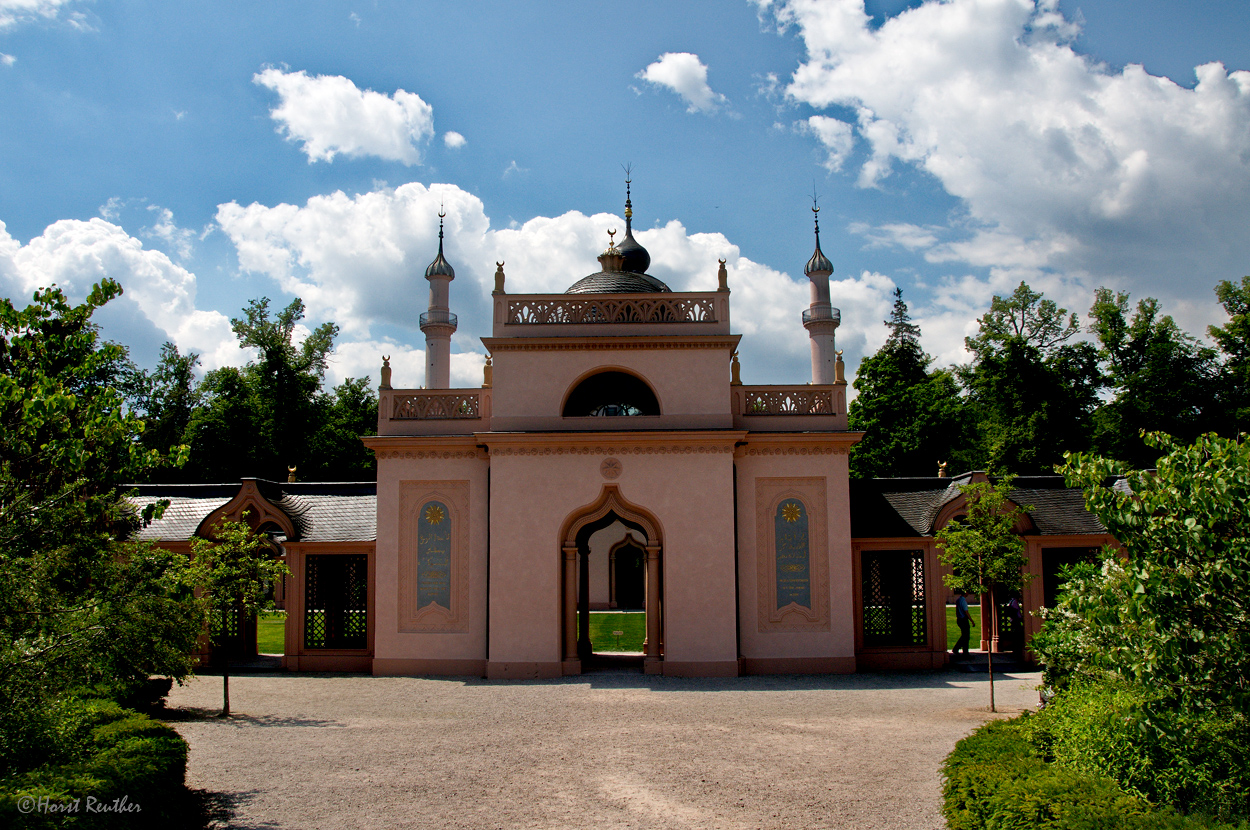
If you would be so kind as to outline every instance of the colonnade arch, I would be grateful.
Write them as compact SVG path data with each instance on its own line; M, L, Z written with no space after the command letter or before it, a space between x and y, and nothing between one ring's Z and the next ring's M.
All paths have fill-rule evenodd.
M651 512L626 500L616 484L606 484L597 500L573 511L565 521L561 531L563 660L567 667L578 666L591 656L589 633L589 538L596 531L618 521L642 536L646 553L645 584L646 639L644 643L644 666L656 671L662 658L662 600L661 581L663 541L659 522Z

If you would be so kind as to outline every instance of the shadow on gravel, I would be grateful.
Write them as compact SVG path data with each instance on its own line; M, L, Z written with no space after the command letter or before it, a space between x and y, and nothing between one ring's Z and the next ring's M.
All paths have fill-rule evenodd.
M238 808L254 800L260 793L259 789L233 793L224 793L188 788L188 808L185 822L175 825L180 830L259 830L278 827L278 824L271 822L254 822L240 823L235 814Z
M268 715L251 715L244 713L234 713L224 719L218 709L207 709L196 707L166 708L153 715L168 723L202 722L227 724L235 726L278 727L345 727L344 723L336 720Z
M593 688L614 689L644 689L656 692L718 692L831 691L861 691L919 689L947 689L963 687L970 683L988 683L988 675L956 674L939 671L907 673L861 673L842 675L764 675L727 678L682 678L657 676L611 669L587 671L580 675L546 680L486 680L478 678L459 679L467 686L525 685L538 686L587 685ZM995 681L1029 679L1030 673L1002 674L995 672Z

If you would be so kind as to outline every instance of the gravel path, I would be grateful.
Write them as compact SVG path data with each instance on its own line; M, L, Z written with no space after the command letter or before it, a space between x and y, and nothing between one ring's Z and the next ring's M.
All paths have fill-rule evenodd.
M232 677L232 719L210 717L220 705L221 679L207 676L172 690L173 724L190 743L189 785L218 793L234 808L230 827L251 828L616 828L941 828L938 767L955 742L989 717L985 675L935 674L684 679L605 673L553 681L500 683L480 680L317 675ZM1019 674L996 682L1000 710L1016 712L1036 704L1038 674Z

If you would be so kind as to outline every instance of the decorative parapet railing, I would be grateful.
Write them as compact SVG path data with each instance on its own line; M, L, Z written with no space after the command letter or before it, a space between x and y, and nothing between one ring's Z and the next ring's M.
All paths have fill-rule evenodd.
M828 387L798 386L793 387L775 386L754 387L744 386L742 398L743 406L740 414L747 416L829 415L836 415L834 390Z
M716 294L704 296L694 296L630 298L609 297L593 298L584 295L553 298L549 295L541 297L508 298L504 325L559 324L702 323L717 323Z
M394 394L390 420L432 420L481 419L480 393L476 391L454 390L431 390L413 394Z

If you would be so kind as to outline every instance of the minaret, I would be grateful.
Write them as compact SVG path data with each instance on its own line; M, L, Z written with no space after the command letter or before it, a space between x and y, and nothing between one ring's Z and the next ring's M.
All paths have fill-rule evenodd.
M443 220L446 212L440 210L439 248L437 258L426 268L425 277L430 283L430 290L428 310L420 315L419 324L426 337L426 389L447 389L450 385L450 338L457 328L457 316L449 312L449 284L454 278L454 268L444 259L443 246Z
M813 205L815 224L816 247L813 255L806 264L804 271L811 284L811 302L809 308L802 313L803 326L808 330L811 343L812 369L812 384L832 384L836 382L836 356L835 333L840 321L840 311L831 306L829 278L834 269L831 263L820 249L819 239L818 206Z

